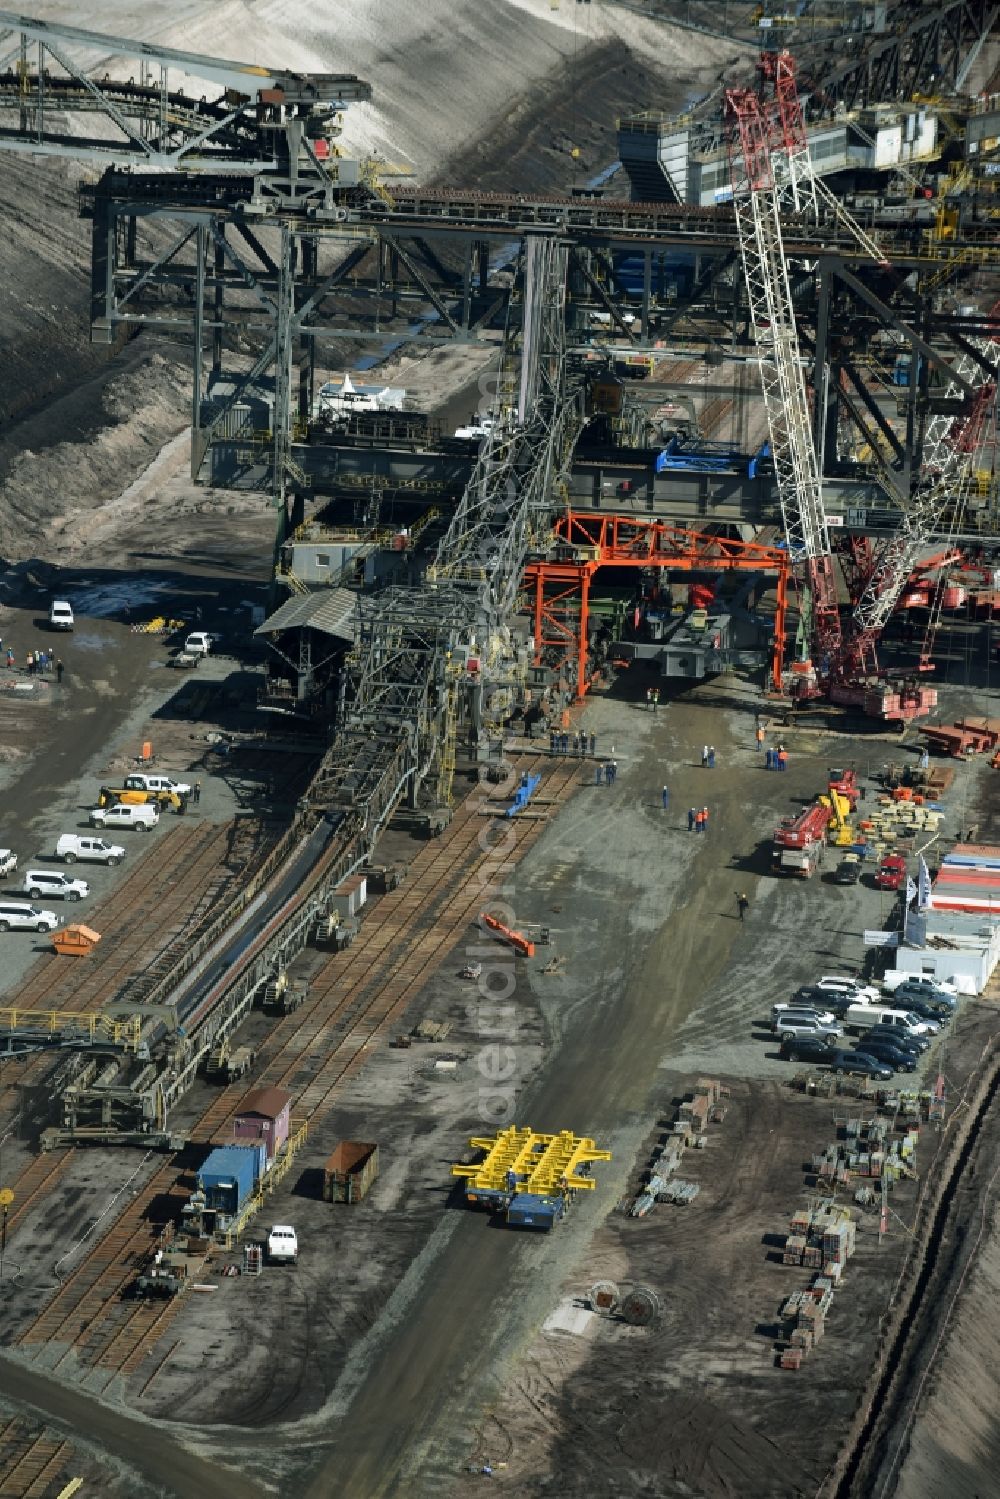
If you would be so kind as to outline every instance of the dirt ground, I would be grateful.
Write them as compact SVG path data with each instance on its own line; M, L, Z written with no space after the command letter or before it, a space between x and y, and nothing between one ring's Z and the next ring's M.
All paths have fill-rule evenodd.
M345 1496L467 1490L462 1467L481 1458L509 1464L495 1479L508 1493L811 1493L833 1458L841 1422L852 1412L906 1235L894 1231L880 1248L869 1220L822 1346L799 1376L773 1369L773 1324L781 1298L807 1277L768 1258L767 1235L779 1235L805 1192L804 1161L832 1138L834 1105L788 1092L788 1073L756 1021L799 982L821 971L852 971L861 959L860 930L886 921L884 898L873 889L771 878L766 843L777 818L822 786L827 765L853 759L866 778L899 746L805 730L786 733L792 767L784 778L767 774L751 741L756 694L735 677L671 692L657 715L646 711L642 679L629 677L587 703L582 721L621 768L615 788L596 787L584 766L579 791L514 875L512 894L518 924L549 926L552 944L519 969L503 1039L514 1057L519 1121L592 1133L615 1157L595 1170L597 1189L554 1234L543 1240L507 1234L461 1206L448 1169L483 1125L483 1016L460 977L463 943L403 1019L449 1019L453 1029L442 1045L379 1052L350 1087L274 1200L273 1213L296 1223L303 1256L295 1276L218 1279L216 1295L190 1299L174 1324L170 1359L147 1388L105 1391L139 1413L166 1448L172 1432L203 1458L237 1447L244 1470L292 1495L327 1492L311 1473L321 1451L337 1462ZM671 1104L702 1071L728 1079L732 1109L683 1171L703 1189L690 1208L659 1207L641 1222L622 1216ZM317 1201L315 1168L342 1136L379 1139L384 1171L368 1202L351 1211ZM649 1333L586 1317L584 1331L559 1328L598 1278L649 1285L663 1303L663 1318ZM992 1007L970 1004L946 1052L949 1086L957 1087L993 1022ZM41 1249L86 1227L86 1195L76 1195L61 1219L33 1236ZM951 814L956 826L985 771L973 765L956 784ZM108 621L124 658L147 663L151 643ZM788 1430L810 1429L826 1409L825 1441L782 1449ZM687 804L712 805L708 838L686 832ZM45 1278L43 1262L28 1279L35 1290L7 1322L10 1331L30 1312ZM104 1151L91 1164L117 1183L125 1164ZM901 1187L892 1202L904 1222L911 1216L913 1187ZM735 885L750 892L748 924L735 919ZM717 769L703 771L699 754L707 738L717 746ZM384 856L406 860L409 840L393 833ZM209 1094L201 1083L187 1102L192 1118ZM269 1023L253 1015L242 1039L253 1040ZM661 784L671 787L671 811L660 806Z
M655 717L644 710L641 682L628 680L587 704L583 720L622 767L614 789L584 785L512 879L517 920L551 927L562 972L541 974L550 952L519 968L501 1043L512 1051L519 1120L592 1133L615 1157L595 1170L597 1189L549 1239L510 1234L462 1207L448 1172L470 1136L486 1130L482 1054L497 1038L448 963L407 1016L451 1019L446 1044L379 1053L347 1091L273 1205L298 1224L304 1254L296 1275L227 1280L183 1309L171 1358L146 1392L112 1389L101 1406L72 1380L54 1397L4 1360L0 1399L35 1402L75 1437L82 1472L109 1495L269 1492L355 1499L473 1492L465 1467L492 1459L500 1492L529 1495L806 1495L816 1491L856 1400L906 1235L897 1221L881 1248L868 1218L824 1343L797 1376L773 1368L773 1323L781 1298L807 1276L768 1259L768 1243L804 1195L803 1159L833 1136L832 1104L788 1092L787 1072L754 1024L771 1003L817 971L852 971L861 960L860 934L888 914L877 892L771 880L765 844L776 819L821 788L827 764L855 757L867 776L896 746L803 731L787 736L793 763L787 778L766 777L750 744L755 690L732 679L680 692ZM35 167L6 174L14 287L27 312L0 325L11 374L0 451L0 551L35 563L9 576L0 626L22 651L49 642L34 620L55 586L90 596L86 627L69 646L64 691L1 711L9 829L47 836L52 785L148 727L142 690L159 669L156 647L129 632L124 610L203 609L206 626L231 630L269 568L272 520L262 499L196 492L186 479L186 354L142 335L113 364L87 344L88 243L70 173L54 173L42 265L36 265ZM612 159L614 114L637 104L678 105L716 76L721 60L707 48L697 74L689 47L663 95L663 72L605 36L598 44L556 49L551 92L509 91L509 107L478 133L457 125L436 99L427 162L441 180L492 187L577 185ZM990 1361L990 1324L974 1310L997 1276L992 1239L984 1239L950 1343L924 1390L931 1403L908 1452L899 1493L987 1493L998 1413L976 1366ZM731 1111L683 1172L703 1186L696 1203L631 1221L618 1208L636 1186L670 1105L702 1071L729 1080ZM337 1136L371 1134L382 1142L383 1175L365 1205L334 1211L315 1199L315 1168ZM125 1163L94 1154L38 1243L33 1296L43 1293L52 1240L87 1227L95 1189L128 1176ZM598 1276L651 1287L663 1313L649 1332L587 1317L577 1303ZM947 637L948 712L991 707L980 649L957 627ZM954 1093L994 1024L992 1007L970 1005L947 1045L945 1070ZM478 365L439 369L432 355L412 381L460 406ZM985 781L971 773L956 788L948 831L957 832ZM686 833L685 807L706 800L713 808L710 835L700 844ZM185 766L196 728L181 719L163 732ZM942 1441L954 1378L970 1390ZM721 752L710 782L698 763L708 740ZM917 1189L906 1185L892 1199L906 1224ZM735 920L735 889L751 894L747 927ZM242 1466L237 1478L203 1465L221 1456ZM406 98L399 109L432 116L425 101Z
M808 1158L838 1136L838 1120L871 1115L874 1107L848 1096L829 1100L805 1097L782 1083L724 1079L730 1091L726 1119L711 1129L707 1150L687 1153L677 1174L700 1185L700 1195L688 1206L659 1205L643 1220L625 1214L646 1176L644 1168L694 1077L664 1077L662 1117L640 1151L625 1197L597 1234L503 1395L483 1413L469 1458L469 1468L492 1464L497 1491L524 1496L553 1492L570 1495L805 1495L817 1492L835 1457L847 1420L854 1412L914 1219L919 1183L902 1182L892 1190L889 1234L879 1241L877 1209L857 1207L858 1247L834 1301L823 1341L796 1375L775 1367L780 1305L791 1291L809 1284L810 1272L781 1264L779 1248L792 1210L816 1202ZM648 1331L590 1312L587 1291L602 1280L651 1289L660 1300L661 1316ZM996 1026L995 999L970 1007L949 1038L948 1077L959 1107L961 1083ZM978 1380L969 1380L968 1421L983 1436L990 1431L989 1398ZM938 1132L926 1125L916 1165L929 1167ZM955 1398L945 1367L939 1372L939 1399ZM476 1492L478 1475L456 1483L455 1496ZM959 1337L957 1350L967 1370L976 1354ZM931 1448L965 1447L965 1431L952 1443L930 1439ZM987 1254L978 1275L989 1285L995 1270ZM922 1446L941 1428L919 1423ZM942 1491L907 1487L904 1473L899 1493Z

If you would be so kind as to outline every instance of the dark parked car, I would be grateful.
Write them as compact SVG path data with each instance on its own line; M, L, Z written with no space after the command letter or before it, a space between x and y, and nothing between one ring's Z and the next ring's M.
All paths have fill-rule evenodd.
M859 881L862 869L861 863L856 855L841 860L837 865L834 872L834 882L841 884L855 884Z
M874 1058L889 1065L896 1071L911 1072L916 1071L917 1059L914 1054L889 1042L881 1041L872 1041L867 1037L863 1044L864 1050L858 1054Z
M835 1050L827 1042L810 1036L800 1036L788 1035L782 1038L779 1053L783 1059L791 1060L828 1063Z
M891 1080L894 1070L888 1061L861 1050L835 1050L829 1054L829 1063L833 1071L839 1075L859 1075L884 1081Z
M866 1034L866 1039L870 1038L873 1041L885 1041L911 1053L918 1058L929 1048L930 1041L927 1037L908 1035L899 1028L890 1026L877 1026L870 1029ZM865 1043L862 1041L858 1043L859 1048L863 1048Z
M931 1023L938 1029L951 1019L952 1014L951 1010L943 1010L933 1002L925 999L917 1000L907 998L898 1006L911 1014L915 1014L923 1021Z
M854 1001L852 998L836 994L812 985L804 985L793 995L793 1003L797 1006L812 1006L822 1010L832 1011L836 1016L842 1016Z
M934 991L923 985L911 985L904 983L896 988L892 993L891 998L894 1004L899 999L903 1008L916 1009L921 1005L930 1006L936 1014L947 1015L954 1014L957 1004L954 998L943 991Z

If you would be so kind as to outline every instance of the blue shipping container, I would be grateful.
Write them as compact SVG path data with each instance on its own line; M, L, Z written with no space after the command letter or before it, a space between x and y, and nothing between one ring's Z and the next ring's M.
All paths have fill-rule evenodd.
M207 1207L229 1214L235 1214L250 1194L266 1168L266 1144L260 1143L214 1148L198 1172L205 1191Z

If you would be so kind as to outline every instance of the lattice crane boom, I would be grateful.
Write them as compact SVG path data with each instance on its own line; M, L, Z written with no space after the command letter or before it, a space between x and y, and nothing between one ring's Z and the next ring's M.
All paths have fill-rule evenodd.
M814 628L821 659L839 649L840 627L828 525L802 370L803 366L782 239L778 184L774 175L768 126L758 97L752 90L728 90L726 96L736 221L784 529L791 557L804 559L813 600Z
M873 671L876 665L875 648L912 571L939 526L941 515L948 509L961 513L971 485L975 455L996 399L997 379L987 377L977 390L970 408L960 416L935 416L930 421L924 447L922 479L896 533L881 548L856 605L840 668L843 674ZM982 369L971 353L963 350L954 364L955 373L969 379ZM994 339L976 340L973 346L982 356L996 346ZM945 395L956 400L961 393L961 385L952 381ZM1000 312L998 303L990 316Z
M834 220L851 234L866 257L880 264L885 264L885 253L881 246L853 217L814 169L799 96L794 59L788 51L762 54L760 69L764 79L773 84L780 138L772 141L772 156L779 184L790 197L796 212L806 212L819 222L821 205Z

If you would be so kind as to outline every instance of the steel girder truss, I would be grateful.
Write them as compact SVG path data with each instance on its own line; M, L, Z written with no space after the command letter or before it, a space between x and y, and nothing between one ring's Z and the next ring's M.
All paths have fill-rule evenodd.
M356 646L349 659L341 727L314 783L310 797L315 805L373 805L379 826L405 792L415 805L417 793L453 733L455 671L473 647L482 654L481 686L504 682L512 655L504 636L515 605L533 522L550 526L558 482L583 421L580 403L565 391L564 310L567 258L565 245L545 239L524 257L525 329L522 340L520 398L523 421L497 407L477 464L421 588L393 588L360 603Z
M371 87L353 75L306 75L217 59L4 12L0 12L0 142L6 149L156 170L219 171L260 179L253 191L330 207L332 186L338 178L338 158L330 158L330 138L338 132L334 114L348 103L371 99ZM214 101L188 96L176 80L193 76L224 91ZM66 129L66 114L92 119L96 126L90 135ZM118 77L91 78L90 74L109 59L122 60Z
M996 375L979 385L970 407L960 417L936 416L929 422L924 445L924 474L905 511L900 529L876 551L872 569L854 609L850 639L845 644L844 675L853 675L873 671L877 668L876 648L878 640L923 552L939 529L943 511L960 518L971 484L975 456L985 427L996 403ZM990 352L990 340L980 340L975 350L963 351L956 363L955 375L966 382L979 374L977 355L984 356ZM954 399L962 393L958 377L950 385L945 396ZM930 641L926 642L921 665L926 668Z
M796 213L804 213L817 224L821 216L821 205L830 219L849 234L866 256L880 264L886 263L883 247L857 223L825 181L814 171L800 99L794 58L786 51L775 54L764 54L761 59L761 74L774 88L775 115L772 119L771 142L771 163L777 187L784 190Z
M829 531L823 502L822 483L812 431L782 233L778 191L771 164L770 141L759 98L749 90L729 90L726 103L734 126L731 138L734 200L740 245L775 472L787 543L793 558L804 559L811 591L815 630L821 658L836 653L841 637Z
M598 516L569 510L558 521L550 540L550 556L531 561L525 571L525 585L534 617L535 663L540 666L549 663L568 666L577 698L585 697L589 683L589 602L591 581L601 567L625 567L711 575L735 571L777 575L776 598L769 677L775 690L781 691L791 565L787 550L629 516L613 515Z
M955 356L970 351L982 374L991 369L979 351L983 340L996 332L982 315L937 314L931 308L931 292L921 285L909 292L903 282L898 300L882 285L882 297L837 259L821 255L816 264L818 287L814 373L816 446L824 453L824 471L829 474L840 473L838 439L843 411L871 451L874 470L897 511L904 511L923 458L922 450L942 394L931 382L938 379L966 402L974 399L976 366L959 363ZM885 333L895 341L888 373L883 369L882 381L891 380L891 361L903 350L910 356L910 379L895 391L906 425L897 435L873 392L872 367ZM803 344L812 345L807 325L799 325Z
M429 581L445 580L471 589L486 607L479 626L488 631L513 611L526 555L532 520L551 511L553 486L562 477L583 421L581 401L565 391L565 307L568 254L566 245L549 238L529 237L524 260L525 295L517 414L494 407L491 428L481 445L474 472L461 497L428 574Z
M418 790L433 759L446 692L447 666L463 600L453 594L400 587L359 602L356 646L346 662L342 719L336 738L309 790L313 805L361 808L363 825L375 834L404 794L415 805Z
M845 60L843 44L821 58L811 55L809 89L815 108L827 110L838 103L850 110L897 98L908 98L919 92L960 92L971 60L995 23L999 8L994 0L942 0L938 3L914 5L908 0L891 7L888 27L883 34L867 38Z
M711 318L733 323L731 336L714 328L708 338L746 347L743 304L734 299L728 268L735 244L733 218L698 209L692 218L709 233L689 233L688 219L634 205L537 202L458 193L399 200L394 211L379 202L344 207L358 221L347 225L288 219L276 209L259 223L242 213L238 185L218 179L108 172L101 183L84 188L82 206L93 218L93 337L111 342L125 327L143 326L194 334L193 455L196 476L212 480L211 447L228 442L227 462L243 483L266 487L275 481L270 441L254 430L244 399L258 390L277 359L276 308L286 308L280 369L299 368L297 423L309 421L316 339L348 338L375 342L399 335L420 343L494 338L511 299L510 276L497 270L508 262L512 237L546 234L571 242L572 271L589 256L636 248L626 224L637 214L644 239L643 295L629 295L602 281L602 297L582 283L584 298L566 302L570 320L589 302L606 312L610 300L625 326L634 314L649 327L649 337L662 336L665 319L683 315L657 291L656 264L665 248L705 246L691 297L712 301ZM219 375L228 338L258 340L258 357L207 414L202 410L204 345L210 346L212 370ZM795 307L804 340L812 319L823 320L824 282L849 275L844 259L823 249L818 304L814 288L798 293ZM782 230L787 256L815 258L815 247L798 227L794 244ZM874 321L887 327L903 326L898 308L879 301ZM830 347L817 325L818 400ZM294 414L279 411L274 431L295 429ZM307 488L285 461L286 481L293 490ZM155 229L156 252L149 254L144 225Z

